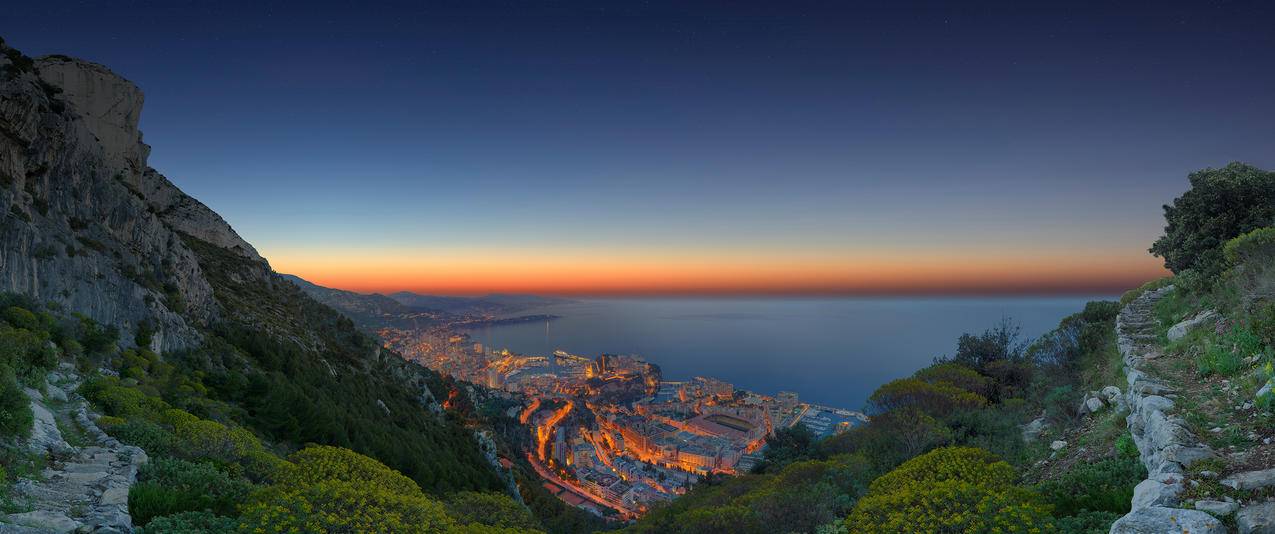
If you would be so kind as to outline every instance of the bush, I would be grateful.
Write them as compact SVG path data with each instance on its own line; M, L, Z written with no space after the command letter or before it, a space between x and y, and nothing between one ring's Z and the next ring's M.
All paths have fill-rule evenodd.
M954 363L937 363L914 373L914 378L933 383L945 383L975 394L986 397L989 393L991 379L966 366Z
M1046 531L1053 528L1047 508L1033 492L1012 485L1015 475L1013 468L986 451L972 448L951 447L938 449L909 461L871 483L867 496L858 502L846 521L850 532L1023 532Z
M284 467L277 475L276 483L285 487L298 488L316 484L323 481L334 481L347 482L370 488L378 488L395 494L415 494L420 492L420 488L415 482L374 459L343 448L327 446L310 446L291 455L289 459L292 463Z
M257 495L253 502L244 507L243 526L247 531L284 532L352 532L389 533L394 532L427 533L442 532L455 525L442 504L425 496L415 482L375 460L346 449L327 446L310 446L290 456L291 463L283 466L277 473L276 483Z
M136 534L229 534L238 532L238 521L234 519L220 516L207 512L184 512L179 514L155 518L143 528L135 529Z
M1255 262L1269 264L1275 256L1275 227L1266 227L1251 231L1229 240L1224 246L1223 253L1227 260L1233 265L1249 264Z
M466 491L453 494L446 500L446 506L449 513L459 524L464 525L476 523L489 526L520 529L522 531L538 530L539 525L528 509L503 494Z
M1123 515L1117 513L1098 511L1087 511L1076 515L1055 519L1057 530L1060 534L1104 534L1108 533L1112 524Z
M956 410L978 408L987 404L987 398L944 382L933 383L913 378L894 380L878 388L869 398L869 403L877 413L906 408L914 408L938 416L945 415Z
M325 481L296 489L278 489L266 492L264 498L245 507L241 522L247 532L332 532L401 533L439 533L447 531L454 523L447 515L444 506L418 492L411 494L394 493L381 486L369 487L342 481Z
M1087 511L1098 511L1122 514L1129 512L1134 487L1146 477L1147 473L1141 462L1134 458L1123 457L1078 464L1059 477L1042 483L1036 489L1054 509L1055 516L1061 517L1074 515Z
M1164 258L1165 266L1176 273L1192 269L1209 279L1224 270L1223 245L1229 240L1258 228L1270 226L1275 219L1275 174L1242 163L1232 163L1221 169L1206 169L1189 174L1191 188L1171 204L1164 206L1166 225L1163 235L1151 247L1150 252Z
M153 518L191 511L206 511L221 515L234 515L239 504L245 501L253 485L242 479L232 477L210 465L169 458L158 458L147 464L139 475L139 482L129 490L129 508L135 522L144 525Z
M1115 444L1115 448L1118 454L1124 458L1135 459L1139 458L1140 453L1131 435L1126 433L1117 438Z
M157 424L152 422L138 419L128 420L120 424L111 424L121 419L109 416L104 416L98 420L99 427L103 425L103 429L122 442L140 447L150 455L171 455L174 448L175 438L171 432ZM104 425L105 420L108 424Z
M0 436L6 437L26 437L30 433L33 423L33 414L30 407L30 402L11 370L4 366L0 366Z

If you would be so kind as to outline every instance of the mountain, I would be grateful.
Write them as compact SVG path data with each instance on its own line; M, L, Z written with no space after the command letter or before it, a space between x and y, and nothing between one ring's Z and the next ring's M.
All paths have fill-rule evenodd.
M533 308L574 302L569 299L518 294L491 294L479 297L462 297L423 295L405 291L390 294L389 297L407 306L420 309L437 310L462 315L493 316L513 314Z
M487 524L496 520L524 531L540 528L512 494L511 472L494 461L496 444L442 408L435 398L459 394L460 385L382 348L340 313L308 296L291 280L283 278L217 214L146 164L150 151L138 127L144 96L136 86L100 65L63 56L30 58L0 41L0 305L0 474L12 484L0 496L8 504L0 522L16 522L41 531L125 531L154 519L157 531L390 529L408 532L509 532ZM355 506L361 514L334 513ZM387 298L377 305L398 306Z
M443 324L489 322L498 317L512 315L530 309L555 304L571 302L565 299L542 297L530 295L506 295L496 294L480 297L453 297L424 295L408 292L400 292L387 296L376 293L366 294L320 286L293 275L279 275L297 286L314 299L339 311L353 320L359 327L369 330L392 328L413 330Z
M371 330L387 327L409 329L431 326L451 317L450 313L431 310L421 310L407 306L389 297L379 294L364 294L319 286L294 275L285 274L280 276L298 286L302 291L319 302L338 310L356 323L360 328Z

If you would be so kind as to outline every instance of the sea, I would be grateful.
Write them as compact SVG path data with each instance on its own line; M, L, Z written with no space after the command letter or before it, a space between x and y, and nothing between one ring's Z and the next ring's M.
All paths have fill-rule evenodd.
M559 316L551 320L481 327L467 332L486 347L533 355L547 355L558 349L591 357L604 353L634 355L660 366L665 380L686 380L698 375L729 381L737 387L769 395L782 391L796 391L802 401L855 410L862 409L868 396L882 383L907 376L940 357L954 353L961 333L981 333L1007 318L1019 325L1025 338L1035 338L1055 328L1061 319L1082 309L1088 300L1116 300L1116 296L1063 297L825 298L706 298L694 297L588 298L521 311L517 315L543 314Z

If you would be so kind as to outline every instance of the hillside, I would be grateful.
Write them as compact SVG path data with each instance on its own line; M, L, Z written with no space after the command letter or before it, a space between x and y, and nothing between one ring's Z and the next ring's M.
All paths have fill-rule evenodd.
M871 423L817 443L801 431L782 431L773 438L757 473L706 483L627 528L635 533L766 532L874 532L1275 533L1275 426L1272 361L1275 357L1275 226L1275 174L1240 164L1192 173L1192 188L1165 209L1166 231L1150 250L1163 258L1175 275L1131 291L1118 302L1092 302L1038 340L1024 340L1010 321L958 339L955 354L904 379L882 385L869 399Z
M15 486L3 498L8 520L51 531L123 528L157 519L171 525L206 523L222 531L243 528L339 528L432 532L459 529L474 533L506 520L534 529L537 522L504 493L503 474L482 451L472 432L443 411L433 398L448 387L440 376L384 350L347 319L280 277L223 219L146 164L149 150L137 128L143 97L137 87L100 65L60 56L33 59L0 44L0 293L6 293L1 336L0 397L4 398L5 476ZM55 485L83 479L113 480L128 492L124 518L96 513L99 505L43 508L64 501L53 492L83 489ZM120 442L138 448L141 470L98 479L75 474L94 465L84 454L96 446L121 459L130 455L113 452ZM309 509L354 510L361 513L308 517ZM471 506L510 510L508 515L472 513ZM106 506L118 506L120 497L103 498L100 487L91 493ZM90 426L73 417L79 409L97 420ZM44 397L56 389L66 401Z

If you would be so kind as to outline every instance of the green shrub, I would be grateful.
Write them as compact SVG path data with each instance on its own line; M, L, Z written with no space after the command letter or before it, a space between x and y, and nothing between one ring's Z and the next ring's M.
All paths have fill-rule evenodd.
M312 532L431 533L443 532L455 526L442 504L424 495L413 481L375 460L345 449L323 446L312 446L290 456L292 463L279 471L277 483L256 495L255 500L243 508L242 527L249 532Z
M1121 457L1134 459L1138 458L1140 454L1134 441L1131 435L1127 433L1120 436L1115 443L1115 447L1118 453Z
M850 532L1022 532L1053 529L1049 510L1034 493L1012 484L1016 476L1012 467L986 451L972 448L951 447L938 449L908 461L871 483L868 494L858 502L846 521Z
M1224 254L1227 260L1233 265L1251 264L1255 262L1269 264L1275 257L1275 227L1267 227L1251 231L1229 240L1224 245Z
M231 518L219 516L209 512L184 512L168 516L154 518L145 527L134 530L138 534L230 534L238 532L238 520Z
M140 447L152 456L173 454L175 437L172 432L155 423L139 419L132 419L119 424L110 424L103 426L103 429L122 442ZM99 425L110 416L105 416L98 420ZM120 418L113 418L107 423L114 423Z
M1266 349L1275 348L1275 302L1271 302L1257 309L1251 316L1251 329Z
M33 423L33 414L30 407L30 402L11 370L4 366L0 366L0 436L6 437L24 437L30 434Z
M1055 522L1059 534L1105 534L1109 532L1111 525L1123 514L1101 511L1087 511L1072 516L1057 518Z
M1039 484L1036 489L1054 508L1054 516L1061 517L1075 515L1085 511L1101 511L1122 514L1129 512L1134 487L1146 477L1147 473L1141 462L1133 458L1126 457L1101 460L1096 462L1078 464L1057 478Z
M238 506L245 501L254 486L245 480L233 477L209 464L191 462L170 458L158 458L147 464L139 474L139 482L131 488L129 495L130 512L136 523L144 525L153 518L191 511L208 511L221 515L234 515Z
M981 407L987 404L986 398L945 382L932 382L912 378L891 381L880 387L869 397L869 403L877 413L906 408L915 408L934 415L944 415L960 409L972 409Z
M504 494L466 491L450 495L445 502L450 516L456 520L458 524L464 525L476 523L489 526L520 529L522 531L538 530L539 525L529 510Z

